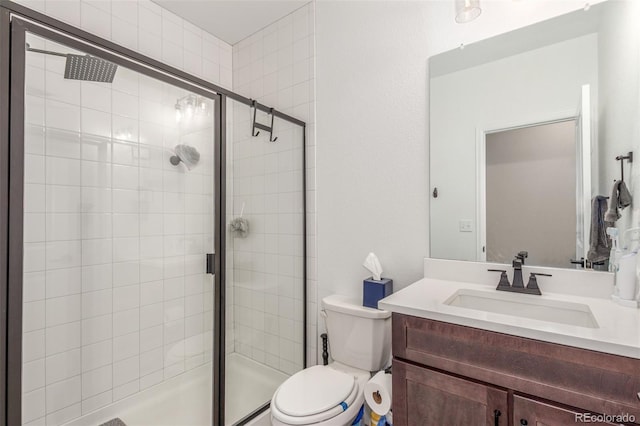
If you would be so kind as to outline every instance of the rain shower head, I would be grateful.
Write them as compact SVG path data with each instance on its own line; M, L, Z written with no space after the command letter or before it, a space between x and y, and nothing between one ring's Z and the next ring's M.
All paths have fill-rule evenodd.
M57 56L66 58L64 78L69 79L85 81L101 82L112 83L117 69L117 65L103 59L89 55L66 54L31 48L28 43L26 47L28 51Z
M170 161L172 165L177 166L181 162L183 162L187 168L189 170L193 169L198 163L200 159L200 153L194 148L188 145L180 144L175 147L175 155L170 157Z

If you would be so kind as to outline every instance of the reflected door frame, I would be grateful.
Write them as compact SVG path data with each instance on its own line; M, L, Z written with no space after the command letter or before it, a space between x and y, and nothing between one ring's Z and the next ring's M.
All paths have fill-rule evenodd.
M497 122L477 125L476 130L476 221L477 225L476 240L476 261L487 262L486 243L487 238L486 233L486 144L487 136L494 133L568 121L578 120L578 113L574 110L565 110L547 114L543 113L532 115L530 120L525 123L521 121Z

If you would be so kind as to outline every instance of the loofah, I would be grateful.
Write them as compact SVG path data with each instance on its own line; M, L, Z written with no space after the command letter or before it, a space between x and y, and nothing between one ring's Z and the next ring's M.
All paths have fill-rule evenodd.
M231 231L237 236L244 238L248 235L249 229L249 223L247 219L242 217L238 217L231 221L229 226Z

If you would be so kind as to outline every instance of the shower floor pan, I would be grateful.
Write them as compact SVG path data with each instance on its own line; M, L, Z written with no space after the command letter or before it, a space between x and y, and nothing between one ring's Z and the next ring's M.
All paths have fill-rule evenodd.
M76 426L99 425L118 418L128 426L202 426L211 424L212 405L210 396L212 387L211 376L211 364L197 368L160 384L109 405L65 424L65 426ZM226 425L233 424L270 400L275 389L290 376L238 354L233 353L226 356Z

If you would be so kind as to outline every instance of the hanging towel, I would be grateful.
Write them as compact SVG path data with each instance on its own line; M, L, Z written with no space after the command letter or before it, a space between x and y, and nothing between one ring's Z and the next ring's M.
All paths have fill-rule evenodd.
M607 198L603 196L597 196L592 199L591 218L589 249L587 257L591 262L595 262L606 261L610 255L610 241L605 229L614 225L612 221L606 221L606 213L608 214Z
M631 204L632 198L630 193L624 181L616 180L613 185L610 200L611 202L608 210L605 216L605 221L611 222L615 222L621 217L620 210L622 210Z

